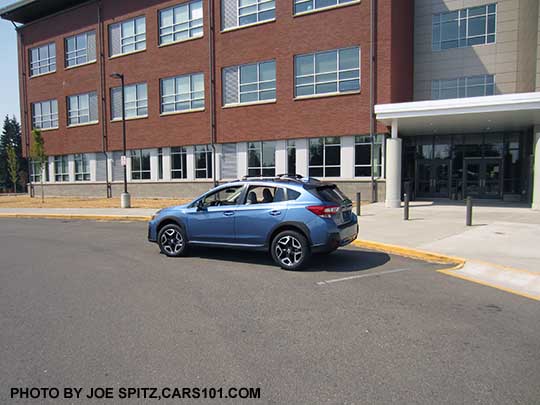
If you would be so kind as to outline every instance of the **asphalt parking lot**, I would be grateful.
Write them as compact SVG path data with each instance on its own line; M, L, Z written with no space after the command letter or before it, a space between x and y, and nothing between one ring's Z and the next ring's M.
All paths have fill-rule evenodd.
M10 403L9 390L12 386L47 387L261 387L261 403L313 404L318 403L518 403L529 404L540 403L540 310L538 302L436 273L440 266L352 248L326 256L316 256L307 271L287 272L277 268L265 253L201 249L193 250L190 258L172 259L159 254L157 246L146 242L146 224L82 221L2 219L0 223L0 320L1 340L0 403ZM238 402L220 399L196 403Z

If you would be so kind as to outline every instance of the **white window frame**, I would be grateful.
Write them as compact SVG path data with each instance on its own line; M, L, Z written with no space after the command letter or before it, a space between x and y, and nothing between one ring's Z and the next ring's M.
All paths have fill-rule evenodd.
M301 99L302 98L318 97L327 95L340 94L348 94L361 92L361 47L348 47L303 54L294 56L294 90L295 98ZM321 73L317 73L316 68L316 56L324 53L335 52L336 54L336 64L337 70L333 71L326 71ZM340 51L352 50L350 49L358 49L358 68L340 69ZM303 57L307 57L312 56L313 70L313 74L296 75L296 69L297 59ZM335 82L337 91L323 92L318 93L317 90L318 85L330 84ZM352 81L358 81L358 89L340 91L340 85L343 83ZM313 94L298 95L298 88L303 87L308 87L313 86ZM317 81L318 76L330 75L331 74L336 74L336 80ZM358 71L358 76L344 79L340 79L340 74ZM302 84L298 84L298 79L313 78L312 83Z
M186 147L171 147L170 152L170 172L171 180L180 180L187 179L187 157L188 153ZM173 165L175 155L181 156L180 157L181 168L174 168ZM175 177L174 174L176 173L180 173L180 177Z
M150 150L144 149L134 149L136 150L131 150L129 155L131 160L130 175L132 181L151 181L151 154ZM149 167L147 170L142 168L143 154L148 154ZM139 170L134 170L133 158L137 158L140 159L140 166ZM139 179L134 179L133 173L139 173ZM148 174L148 178L142 178L144 174Z
M385 142L386 138L384 135L376 134L373 144L369 138L371 136L354 136L354 177L359 178L371 178L373 171L372 163L373 163L374 148L380 147L380 154L381 158L380 163L375 166L379 166L379 175L375 175L374 178L384 178L384 158ZM356 146L362 146L366 146L366 145L370 147L370 164L356 164ZM366 167L370 168L370 174L366 176L356 176L356 169L361 167ZM368 138L366 141L359 141L358 138Z
M275 20L275 0L252 0L254 3L246 5L241 5L242 0L237 0L237 27L241 27L248 26L268 21L272 21ZM241 19L248 16L253 16L251 15L256 15L256 21L242 24ZM272 10L274 11L274 16L269 18L263 19L260 18L260 14L267 12ZM244 15L241 15L241 11L251 7L255 7L256 10L254 12L250 12ZM273 7L265 9L260 10L267 5L273 3Z
M316 177L309 174L311 169L317 169L322 168L323 172L323 178L337 178L341 177L341 159L342 139L339 137L320 137L316 138L312 138L308 139L308 173L309 177ZM310 154L311 150L310 145L310 140L317 140L323 139L323 145L322 165L311 165L310 162L311 158ZM339 165L326 165L326 150L327 146L330 147L334 147L338 145L339 145L340 154L338 154L340 162ZM329 168L339 168L339 172L340 172L339 176L327 176L325 171ZM335 138L339 139L339 143L333 143L327 145L327 138Z
M213 159L212 154L212 149L210 145L194 145L194 163L195 179L209 179L213 178L212 165L213 164L212 159ZM204 155L205 161L205 168L197 168L198 159L199 155ZM198 173L202 173L200 172L204 173L204 176L199 176Z
M127 120L129 119L144 118L148 117L148 94L147 83L134 83L136 84L125 85L125 89L135 87L135 91L136 97L134 101L129 101L125 96L125 115ZM119 93L118 97L122 98L122 87L111 88L111 111L112 121L118 121L122 120L122 111L119 111L120 115L118 116L114 116L114 111L112 107L112 98L114 97L113 93L117 92ZM140 86L145 86L146 98L139 98ZM129 117L128 111L132 111L135 110L135 115ZM146 113L142 114L143 113L139 114L139 110L146 110Z
M59 129L58 118L58 103L56 99L51 99L32 103L32 128L44 130ZM49 114L43 114L43 105L47 103L49 104ZM36 106L39 105L40 110L40 114L36 114ZM50 126L46 127L42 125L49 122ZM54 108L57 111L53 111L53 106Z
M172 114L180 112L199 111L204 109L205 96L204 87L204 73L192 73L168 78L160 79L160 106L162 115ZM189 78L189 93L177 93L177 80ZM164 95L164 85L165 81L173 81L174 93L168 95ZM202 90L194 90L194 77L196 76L202 78ZM182 103L189 103L189 108L181 109L177 109L176 106ZM164 111L164 106L173 104L173 110L169 111ZM172 99L174 100L165 102L165 98ZM196 106L198 102L202 102L202 106Z
M204 14L202 0L195 0L160 10L159 13L159 45L161 46L186 41L192 39L203 37L204 33L204 27L203 22ZM175 10L182 8L183 7L188 7L188 19L184 21L177 21ZM172 10L172 15L173 21L171 25L163 26L162 17L163 13L167 12ZM201 16L198 18L193 18L193 7L196 3L200 3L201 11ZM176 40L174 39L176 35L187 31L188 35L187 37ZM172 36L172 40L164 41L162 38ZM180 27L185 25L185 28L180 29ZM162 32L167 31L167 34ZM192 34L193 30L196 32Z
M69 182L69 162L68 155L56 155L53 160L54 166L54 176L55 182Z
M80 126L78 125L97 123L99 120L90 120L91 115L90 110L90 96L94 95L97 97L97 92L90 92L76 95L68 96L67 99L67 115L68 127L73 126ZM80 108L80 101L82 98L86 98L88 108ZM76 108L73 108L74 102L76 100ZM72 122L73 119L76 122ZM97 110L96 113L97 116Z
M497 3L489 3L491 4L482 5L456 10L433 14L432 19L432 47L433 51L443 51L449 49L461 48L466 47L492 44L496 44L497 28ZM442 36L442 24L451 21L457 21L457 35L456 39L447 39L443 41ZM485 33L478 35L469 35L469 23L472 19L485 17ZM485 7L485 13L481 15L469 16L470 10L475 8ZM494 15L494 32L489 32L489 17ZM477 44L473 44L469 45L469 40L484 37L484 42ZM443 16L452 14L457 12L457 18L453 18L443 22ZM444 48L442 46L443 42L450 42L457 41L457 46L452 46ZM465 24L465 37L461 37L462 25ZM489 41L489 36L493 36L493 41ZM494 11L489 11L490 7L494 7ZM438 40L436 40L437 33L438 31Z
M350 4L359 3L361 0L335 0L335 4L328 5L319 7L317 7L317 0L293 0L293 15L300 15L328 9L335 8L346 5ZM297 7L296 6L304 4L308 4L311 3L312 7L302 11L296 11Z
M65 38L64 44L65 48L65 67L70 68L94 62L96 61L96 55L94 55L93 59L89 59L88 50L89 35L93 33L93 40L96 41L96 30L91 30L86 32ZM81 49L77 48L77 38L85 36L86 47ZM68 49L68 41L73 38L75 42L75 49L70 51ZM82 62L77 63L78 58L82 58L86 59ZM73 60L76 62L72 64L69 63ZM97 54L97 48L96 51ZM78 54L81 53L81 55Z
M449 99L446 97L441 97L441 92L450 89L456 91L457 98L476 97L468 94L472 88L483 88L483 92L482 96L493 95L495 91L495 75L483 74L485 75L479 75L456 78L432 80L431 95L431 99L434 100ZM468 84L473 79L483 79L483 84ZM449 85L453 81L455 85ZM487 91L491 88L491 91ZM435 98L435 92L437 95Z
M56 72L56 44L53 42L35 47L29 49L29 63L30 77L34 77L50 73ZM37 60L33 60L33 51L37 50L38 55ZM42 57L42 52L45 52L45 48L47 52L47 55ZM41 69L47 69L42 72ZM38 72L34 73L37 68Z
M112 47L110 47L111 57L133 53L142 51L146 49L146 17L144 16L137 17L109 25L109 40L111 40L110 32L113 27L120 26L120 52L115 54L112 53ZM129 24L133 24L133 35L124 35L125 27ZM137 21L144 21L144 32L137 32ZM135 49L129 50L125 50L125 48L131 46ZM138 44L143 44L142 48L137 49Z
M247 144L247 172L249 177L265 177L269 176L271 177L275 176L276 166L276 146L277 146L275 141L248 141ZM264 144L272 144L274 149L273 158L273 166L264 166ZM257 151L260 155L259 160L261 165L257 166L250 166L249 157L250 151ZM274 174L272 175L265 175L263 172L266 170L273 170ZM253 175L249 174L250 170L255 170L259 171L259 175Z
M90 172L90 163L87 154L83 153L79 154L74 154L74 165L75 181L90 181L91 177ZM77 170L82 169L83 170Z

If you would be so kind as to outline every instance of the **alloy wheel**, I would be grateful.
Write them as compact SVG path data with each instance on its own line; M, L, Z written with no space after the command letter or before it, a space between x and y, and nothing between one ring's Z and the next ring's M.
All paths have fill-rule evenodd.
M296 238L292 236L287 235L280 238L277 242L275 249L277 258L280 262L286 266L290 267L295 265L301 261L303 253L302 248L300 241Z
M161 245L166 252L173 255L180 252L184 245L184 240L182 234L178 230L174 229L168 229L163 232L160 241Z

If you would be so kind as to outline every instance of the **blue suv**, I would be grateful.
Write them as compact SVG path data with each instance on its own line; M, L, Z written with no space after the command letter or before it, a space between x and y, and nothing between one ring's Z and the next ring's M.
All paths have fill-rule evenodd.
M149 223L148 240L158 244L163 254L173 257L185 256L190 245L269 250L274 261L284 269L295 270L304 266L313 252L329 253L356 240L358 230L357 218L352 211L352 203L335 184L323 182L313 178L303 178L298 175L281 175L274 178L246 178L221 185L209 191L188 204L163 209L157 212Z

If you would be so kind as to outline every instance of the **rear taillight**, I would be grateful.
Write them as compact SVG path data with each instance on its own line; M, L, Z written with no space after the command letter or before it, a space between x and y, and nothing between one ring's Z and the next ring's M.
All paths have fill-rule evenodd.
M330 218L338 212L340 208L339 206L317 205L319 206L308 206L307 209L316 215L322 218Z

